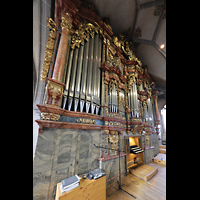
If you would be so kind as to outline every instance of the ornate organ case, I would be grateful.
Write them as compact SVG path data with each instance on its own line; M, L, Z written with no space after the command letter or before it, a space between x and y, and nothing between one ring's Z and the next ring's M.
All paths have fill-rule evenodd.
M121 136L121 150L125 150L123 136L129 136L150 135L153 133L159 133L159 120L156 91L153 90L155 85L148 73L146 66L142 66L142 62L137 58L134 46L127 38L126 34L122 34L117 36L113 34L111 25L108 19L102 20L98 15L93 5L84 3L79 0L67 0L63 1L55 0L55 15L54 20L48 18L49 35L46 46L44 63L42 67L41 80L46 82L45 103L37 105L41 113L41 118L35 121L39 124L39 134L42 134L43 127L87 130L97 130L101 131L101 141L99 145L118 149L117 142ZM99 156L99 160L103 162L104 158L115 156L116 151L104 150L100 150Z

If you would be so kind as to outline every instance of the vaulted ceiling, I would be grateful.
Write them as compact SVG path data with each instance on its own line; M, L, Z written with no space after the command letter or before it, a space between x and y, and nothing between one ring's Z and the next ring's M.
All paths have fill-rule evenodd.
M130 38L136 48L137 53L137 57L141 60L143 65L147 65L149 73L156 84L156 88L158 91L158 98L166 98L166 3L165 0L101 0L85 0L88 2L93 4L96 8L100 17L109 17L113 32L116 35L121 34L126 31L130 31ZM164 49L159 48L163 43L165 47Z

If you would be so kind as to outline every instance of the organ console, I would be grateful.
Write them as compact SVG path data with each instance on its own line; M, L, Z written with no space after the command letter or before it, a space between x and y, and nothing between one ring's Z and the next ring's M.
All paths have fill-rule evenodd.
M131 146L130 147L130 153L136 154L144 152L144 150L143 150L139 147L137 145L133 145Z

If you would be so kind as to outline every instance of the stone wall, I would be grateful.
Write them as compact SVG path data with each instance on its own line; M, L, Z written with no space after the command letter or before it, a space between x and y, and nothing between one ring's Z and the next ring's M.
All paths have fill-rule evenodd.
M99 145L101 131L87 130L65 129L43 128L43 134L38 136L38 141L37 143L35 157L33 165L33 199L54 199L56 184L65 178L73 176L74 174L78 174L78 175L89 172L89 170L95 169L99 167L99 163L98 159L99 155L99 149L95 148L93 144Z
M100 151L97 147L96 149L93 144L100 146L102 139L102 134L100 130L83 130L75 129L43 128L42 134L38 136L38 138L35 155L33 166L33 199L36 200L45 200L43 199L53 200L55 199L56 187L57 183L62 181L64 179L72 176L76 174L80 175L89 172L89 171L100 167L98 158L100 157ZM102 169L106 174L106 180L107 180L119 174L119 158L116 158L102 162ZM121 172L125 171L125 156L120 157L120 162ZM119 179L117 177L107 183L107 185ZM123 141L120 142L123 144Z

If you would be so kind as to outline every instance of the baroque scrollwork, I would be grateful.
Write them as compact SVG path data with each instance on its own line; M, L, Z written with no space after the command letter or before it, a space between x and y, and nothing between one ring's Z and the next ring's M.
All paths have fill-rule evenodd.
M94 120L87 118L79 118L78 120L77 118L77 123L90 124L96 124L96 120Z
M141 136L141 134L143 130L143 125L136 125L132 131L134 135L135 134L138 132Z
M112 90L115 83L117 90L118 88L118 83L115 79L111 79L109 83L109 94Z
M93 25L94 24L88 23L80 23L78 28L74 33L72 36L71 43L71 48L74 49L76 45L79 49L81 43L82 46L84 44L84 40L88 41L90 35L93 39L94 37L95 32L98 33L103 34L103 29Z
M52 102L50 104L54 106L59 106L58 104L61 102L57 102L59 98L60 99L62 97L63 93L63 86L60 85L54 82L49 80L46 87L47 97L47 102L46 100L45 104L48 104L49 99L52 98Z
M60 117L60 115L52 113L48 113L42 112L41 114L41 118L44 120L49 120L58 121Z
M108 138L110 143L112 144L116 144L118 142L119 138L120 137L116 134L117 135L111 135L109 134Z
M70 21L69 23L69 19L68 21L65 17L62 17L61 28L65 28L69 31L70 31L72 27L72 23ZM68 15L67 12L66 14Z
M128 91L130 91L132 86L133 86L133 82L136 82L136 78L138 78L138 73L136 72L134 73L130 73L128 76L128 81L127 88L128 86Z
M47 25L51 30L50 29L49 34L47 40L46 47L44 55L44 59L41 72L41 80L44 81L48 73L52 58L54 47L56 36L55 37L56 26L55 22L50 18L47 18Z

